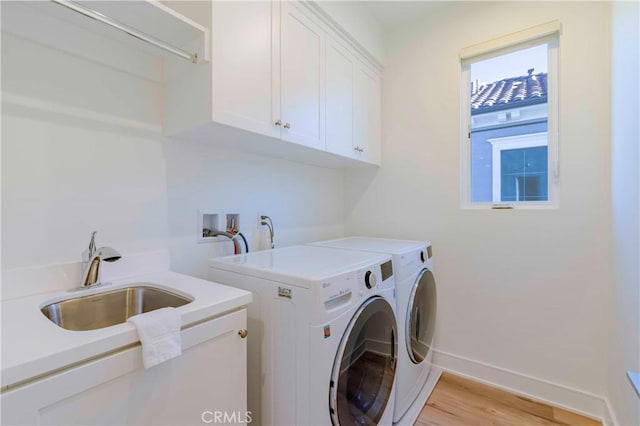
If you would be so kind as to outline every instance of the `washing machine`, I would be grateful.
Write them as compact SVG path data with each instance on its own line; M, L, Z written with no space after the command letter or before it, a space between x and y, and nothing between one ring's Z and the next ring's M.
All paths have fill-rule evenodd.
M432 366L432 349L436 318L436 303L437 299L436 284L433 272L432 248L430 242L357 237L339 239L313 243L314 246L328 247L388 254L392 256L396 282L397 310L399 330L399 352L394 415L394 423L405 424L413 424L438 380L442 370Z
M248 405L254 425L392 425L393 417L398 349L398 328L395 312L395 284L391 255L308 246L290 247L208 260L208 274L210 280L253 292L253 300L248 309Z

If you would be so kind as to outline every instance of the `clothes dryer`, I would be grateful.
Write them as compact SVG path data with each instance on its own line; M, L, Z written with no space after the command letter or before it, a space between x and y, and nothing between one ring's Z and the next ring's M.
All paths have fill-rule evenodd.
M392 255L396 284L397 309L399 332L399 352L394 415L394 423L413 424L438 380L441 371L432 367L432 349L435 327L437 303L436 281L433 272L433 263L432 248L430 242L358 237L340 239L320 242L311 244L317 246L387 254Z
M209 260L209 278L217 282L251 291L254 299L248 308L248 404L254 424L262 425L391 425L393 417L398 347L398 328L395 315L394 278L390 255L307 246L295 246Z

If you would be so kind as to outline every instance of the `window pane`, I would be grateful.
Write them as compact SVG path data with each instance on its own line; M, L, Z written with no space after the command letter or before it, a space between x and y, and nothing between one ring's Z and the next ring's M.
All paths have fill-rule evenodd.
M546 134L547 130L547 64L548 44L544 44L470 64L470 110L471 202L548 201L548 154Z
M505 202L516 201L544 201L548 200L547 189L547 147L540 147L519 149L501 150L501 201Z

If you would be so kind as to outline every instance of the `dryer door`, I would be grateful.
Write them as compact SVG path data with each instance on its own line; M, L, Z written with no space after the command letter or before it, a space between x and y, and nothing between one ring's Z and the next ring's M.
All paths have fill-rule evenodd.
M408 311L406 317L407 322L405 328L406 334L405 339L409 356L413 363L419 364L426 358L432 346L435 327L436 309L436 301L437 297L435 279L431 271L425 268L419 275L412 289L408 305Z
M369 299L357 310L344 335L336 355L330 385L330 411L333 425L376 425L384 413L392 393L396 368L397 352L397 329L393 308L383 297L376 296Z

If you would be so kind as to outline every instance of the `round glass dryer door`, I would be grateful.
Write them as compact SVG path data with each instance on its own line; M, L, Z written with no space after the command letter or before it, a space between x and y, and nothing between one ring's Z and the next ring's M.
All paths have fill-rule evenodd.
M413 363L420 364L427 356L432 346L435 326L436 310L436 301L437 297L435 279L431 271L425 268L418 277L412 290L409 300L405 339L409 356Z
M333 368L330 392L330 412L333 425L375 425L379 423L391 395L396 370L397 350L397 328L393 308L383 297L376 296L369 299L359 308L351 321L339 346Z

